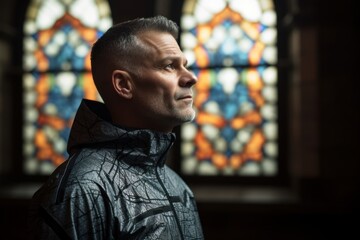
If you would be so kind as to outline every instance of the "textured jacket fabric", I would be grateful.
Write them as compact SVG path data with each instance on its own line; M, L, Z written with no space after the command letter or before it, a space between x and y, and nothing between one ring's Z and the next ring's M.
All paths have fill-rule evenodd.
M30 214L30 229L34 231L35 239L165 239L169 240L182 239L203 239L201 226L193 194L180 177L165 164L165 156L175 140L175 135L171 133L162 133L145 130L124 129L111 124L104 104L87 100L83 100L75 118L68 143L69 159L57 168L44 185L34 194Z

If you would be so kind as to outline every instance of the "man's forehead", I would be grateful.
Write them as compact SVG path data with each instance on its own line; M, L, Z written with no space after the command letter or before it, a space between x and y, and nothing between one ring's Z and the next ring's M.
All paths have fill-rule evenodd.
M153 31L148 31L142 33L138 35L138 38L147 50L153 52L157 54L180 54L182 53L177 42L173 36L170 33Z

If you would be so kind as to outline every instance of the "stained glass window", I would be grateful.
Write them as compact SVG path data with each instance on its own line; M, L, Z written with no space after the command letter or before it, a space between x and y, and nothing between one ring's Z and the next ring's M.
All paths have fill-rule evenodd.
M199 79L194 88L194 104L197 114L194 121L185 125L181 129L181 170L184 175L274 176L278 173L278 137L277 102L277 42L276 13L273 0L186 0L183 6L181 21L182 32L180 41L183 50L189 62L189 66Z
M109 6L107 0L32 0L28 7L24 24L24 36L23 47L24 51L23 64L24 71L23 80L23 140L24 169L27 174L48 174L67 158L66 145L75 112L82 98L95 99L100 99L92 80L90 65L90 48L97 38L112 25Z

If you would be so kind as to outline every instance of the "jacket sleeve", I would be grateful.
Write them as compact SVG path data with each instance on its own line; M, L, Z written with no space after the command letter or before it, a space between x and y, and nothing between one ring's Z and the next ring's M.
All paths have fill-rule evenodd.
M41 204L38 211L41 219L40 230L38 239L110 239L114 239L113 232L114 234L112 207L105 191L101 187L96 184L87 182L88 183L78 183L68 187L62 196L57 196L55 203L47 205L45 204Z

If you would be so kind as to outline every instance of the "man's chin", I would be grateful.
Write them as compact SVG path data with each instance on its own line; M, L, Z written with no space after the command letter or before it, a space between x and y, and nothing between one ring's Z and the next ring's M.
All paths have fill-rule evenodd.
M184 123L190 122L194 120L196 115L195 111L191 108L192 109L185 109L187 110L180 113L179 111L176 115L175 119L176 125L180 125Z
M193 109L192 112L188 113L185 117L184 115L184 124L186 122L190 122L194 120L196 116L195 112Z

